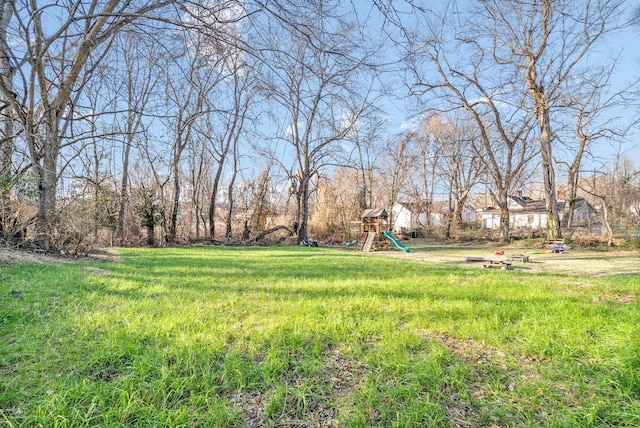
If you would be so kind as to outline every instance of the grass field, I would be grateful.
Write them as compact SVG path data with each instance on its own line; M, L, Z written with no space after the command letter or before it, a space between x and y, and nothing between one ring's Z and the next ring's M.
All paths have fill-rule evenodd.
M29 260L0 264L0 427L70 427L103 426L177 427L379 426L420 427L541 427L640 426L640 274L602 275L486 270L460 264L374 256L334 249L294 247L260 248L213 248L122 249L118 260L73 262Z

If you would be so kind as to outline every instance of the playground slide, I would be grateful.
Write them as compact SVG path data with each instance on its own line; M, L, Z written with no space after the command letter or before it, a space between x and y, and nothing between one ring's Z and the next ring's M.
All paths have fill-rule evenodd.
M406 252L410 252L410 249L405 246L395 237L388 231L385 231L384 234L386 238L390 240L399 248L405 251Z

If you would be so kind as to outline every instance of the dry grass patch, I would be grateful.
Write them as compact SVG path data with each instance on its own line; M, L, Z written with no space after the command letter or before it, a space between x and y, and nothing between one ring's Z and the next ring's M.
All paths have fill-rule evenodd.
M519 254L529 256L529 262L522 262L514 261L512 265L513 270L530 273L544 273L580 276L584 275L593 276L640 276L640 253L636 251L627 251L613 250L605 252L601 251L576 249L569 249L560 254L543 253L542 249L504 246L495 243L488 245L477 246L449 245L427 245L417 241L404 243L412 250L408 253L394 250L371 253L372 255L440 263L477 268L482 268L482 263L467 263L467 257L481 257L499 260L501 256L496 255L495 251L504 251L504 255Z

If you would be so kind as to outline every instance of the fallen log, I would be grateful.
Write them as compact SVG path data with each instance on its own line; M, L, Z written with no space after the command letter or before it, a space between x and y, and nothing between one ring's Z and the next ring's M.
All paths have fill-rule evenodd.
M284 237L279 239L278 242L280 242L291 236L295 236L295 231L290 227L283 225L279 225L263 231L253 238L245 240L220 240L208 238L196 241L191 241L191 243L199 243L207 245L221 246L238 247L248 246L265 245L260 241L264 241L266 237L276 232L283 230L287 231L289 233Z
M291 236L295 235L295 233L293 229L287 226L283 225L279 225L262 232L252 239L250 241L254 242L252 243L257 243L262 240L267 236L281 230L285 230L290 234L287 236Z

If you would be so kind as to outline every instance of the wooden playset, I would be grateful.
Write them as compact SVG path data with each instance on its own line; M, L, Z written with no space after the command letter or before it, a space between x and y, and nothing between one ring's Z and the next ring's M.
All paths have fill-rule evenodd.
M405 246L402 242L391 233L390 226L389 215L385 209L374 208L365 210L361 218L359 235L357 240L353 240L353 244L357 243L357 249L365 252L389 249L389 241L393 242L397 248L409 253L410 249ZM347 243L348 247L352 243Z
M358 240L358 245L357 249L367 252L370 251L385 250L389 248L389 241L384 237L384 232L388 232L390 227L389 220L389 216L386 210L374 208L372 209L365 210L361 217L361 223L360 234Z

